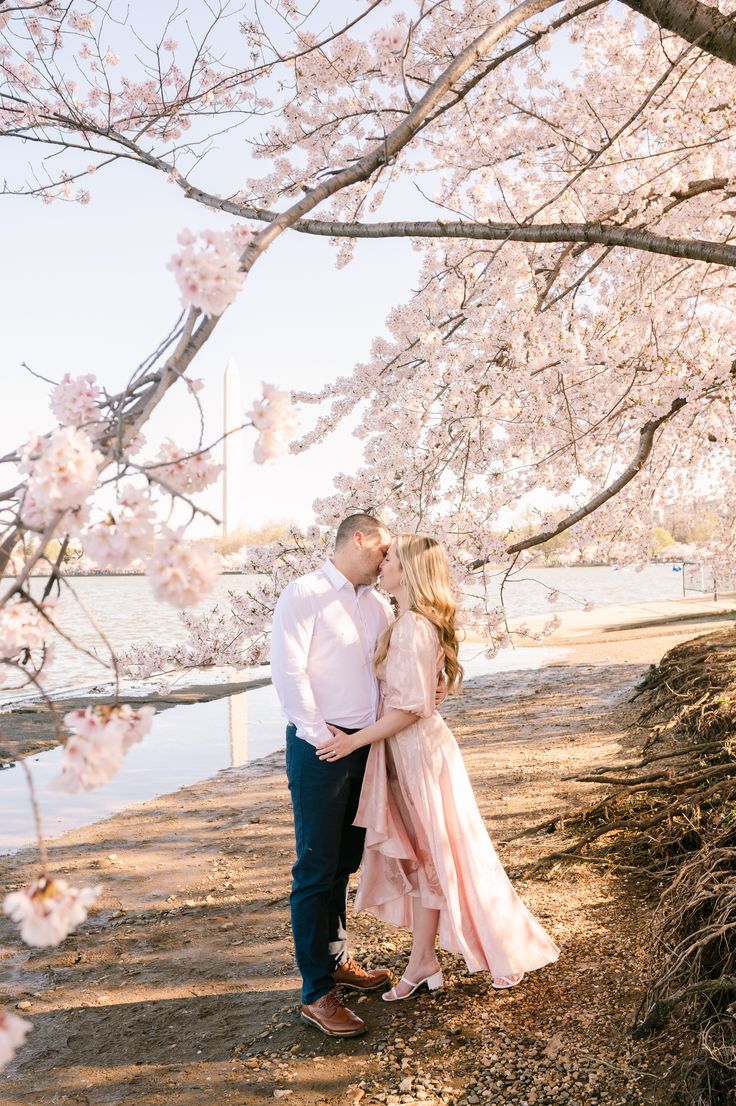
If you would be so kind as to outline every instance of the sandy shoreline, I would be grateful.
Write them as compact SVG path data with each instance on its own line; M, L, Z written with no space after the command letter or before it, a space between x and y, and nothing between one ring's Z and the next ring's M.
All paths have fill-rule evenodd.
M605 606L586 612L578 610L560 612L561 627L544 640L546 645L563 646L610 640L623 641L630 632L644 631L639 638L649 635L662 637L691 630L693 636L699 632L701 626L711 627L713 623L736 618L736 593L728 593L716 601L707 598L693 597ZM541 629L548 618L539 616L535 618L512 620L511 629L517 628L524 621L532 630Z
M667 1080L672 1048L666 1039L633 1046L627 1031L637 1002L651 903L646 885L583 866L520 883L518 889L564 950L558 964L532 976L521 988L499 997L483 975L470 976L454 956L443 958L449 986L442 994L390 1009L371 996L356 1006L372 1027L366 1038L334 1042L304 1028L296 1016L298 993L288 922L289 871L293 856L291 818L281 752L140 805L50 843L50 865L74 884L103 883L101 909L58 949L32 950L20 945L8 920L0 920L3 1002L32 1020L34 1032L2 1079L2 1106L96 1106L224 1103L251 1106L282 1096L302 1105L442 1103L595 1106L673 1101L676 1088ZM619 757L632 711L627 698L646 670L671 646L717 626L730 606L689 600L626 611L626 626L616 629L608 608L585 631L570 617L545 644L570 649L563 661L535 670L503 673L475 681L464 697L443 709L458 738L483 812L506 867L512 873L563 839L555 834L511 840L521 830L598 794L598 785L578 783L571 777ZM402 971L408 938L358 914L351 931L363 958ZM26 883L37 867L32 849L4 859L3 891Z

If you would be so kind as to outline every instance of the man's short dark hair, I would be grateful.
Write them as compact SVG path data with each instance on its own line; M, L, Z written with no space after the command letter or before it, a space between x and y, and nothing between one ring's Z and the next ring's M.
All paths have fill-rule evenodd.
M366 512L358 512L348 516L340 523L336 534L335 547L338 548L350 540L356 532L360 531L367 535L374 534L387 529L384 523L378 518Z

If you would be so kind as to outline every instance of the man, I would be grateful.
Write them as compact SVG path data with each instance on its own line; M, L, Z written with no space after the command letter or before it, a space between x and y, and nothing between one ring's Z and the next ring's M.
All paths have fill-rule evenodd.
M369 747L365 746L333 764L319 759L315 749L331 738L328 723L352 733L377 720L378 687L372 663L377 640L393 619L390 604L375 589L379 569L390 544L390 535L380 520L363 512L344 518L337 531L334 555L321 568L289 584L279 598L274 615L271 651L272 680L289 723L286 730L286 767L294 814L297 859L292 871L291 917L297 963L303 981L301 1019L332 1037L354 1037L366 1031L365 1023L342 1003L336 985L359 991L381 990L391 977L387 969L367 971L348 954L346 925L348 876L360 866L365 831L353 826Z

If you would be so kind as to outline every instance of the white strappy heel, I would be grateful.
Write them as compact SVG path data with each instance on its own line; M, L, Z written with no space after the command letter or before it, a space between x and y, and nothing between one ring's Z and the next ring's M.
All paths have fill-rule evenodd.
M525 976L524 972L513 976L504 976L498 977L492 980L492 987L496 990L500 990L509 989L521 983Z
M442 970L440 969L431 975L415 983L403 976L400 981L404 983L412 989L406 995L397 995L395 986L388 991L381 995L383 1001L390 1002L399 1001L410 998L415 995L419 988L426 984L429 991L435 991L443 988L443 977Z

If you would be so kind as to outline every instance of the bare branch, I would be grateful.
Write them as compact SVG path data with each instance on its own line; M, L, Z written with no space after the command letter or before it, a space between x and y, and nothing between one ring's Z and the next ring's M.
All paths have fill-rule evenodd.
M656 419L650 420L640 429L639 444L635 457L620 476L582 507L565 518L553 529L533 536L511 545L506 549L509 555L543 544L562 533L593 513L600 507L611 499L637 475L648 459L653 447L656 431L683 408L687 403L687 399L679 398L674 400L668 412ZM470 567L474 570L483 567L490 558L482 558L473 562Z
M696 239L682 239L651 233L647 230L600 223L558 223L534 225L521 225L515 222L425 221L410 220L369 223L302 219L292 224L290 229L305 234L334 238L374 239L399 238L439 238L537 243L579 243L627 248L662 255L736 267L736 247L725 242ZM217 197L186 183L183 188L188 197L211 208L252 220L271 222L279 217L277 212L239 204L235 201ZM715 185L703 181L700 189L688 191L687 198L715 190Z

